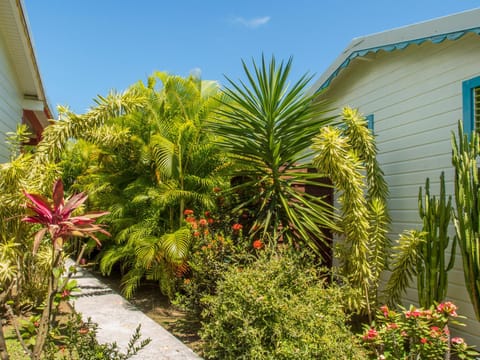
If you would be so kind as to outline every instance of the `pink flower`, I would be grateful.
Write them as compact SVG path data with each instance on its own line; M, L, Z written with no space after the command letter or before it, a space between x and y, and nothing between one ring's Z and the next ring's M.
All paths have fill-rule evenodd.
M457 345L461 345L465 343L464 339L460 337L454 337L451 339L451 343Z
M458 316L457 312L456 314L457 306L451 302L443 302L445 303L440 303L437 307L437 311L441 313L445 313L446 314L454 317Z
M410 310L405 313L406 318L415 317L420 317L422 315L421 311L420 311L417 309L413 308L413 310Z
M381 312L382 311L384 316L387 317L388 317L389 310L387 305L384 305L380 307Z

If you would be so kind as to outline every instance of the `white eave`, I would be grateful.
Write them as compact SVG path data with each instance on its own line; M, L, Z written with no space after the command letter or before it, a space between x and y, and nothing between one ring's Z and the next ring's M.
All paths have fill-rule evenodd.
M386 51L402 50L412 44L420 44L426 41L434 43L439 43L445 40L456 40L467 33L472 32L480 35L480 8L471 10L411 25L353 39L347 47L313 85L312 91L316 92L327 87L340 71L347 67L353 59L367 55L369 53L375 53L381 50Z
M52 117L48 103L37 63L33 44L29 29L28 21L22 0L0 0L0 33L3 37L15 70L21 91L24 97L23 105L24 110L30 110L34 112L37 118L43 127L48 126L48 119Z

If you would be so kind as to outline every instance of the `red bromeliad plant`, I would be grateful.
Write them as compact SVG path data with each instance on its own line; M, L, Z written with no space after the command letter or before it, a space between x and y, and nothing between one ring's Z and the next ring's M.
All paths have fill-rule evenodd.
M86 200L88 196L84 193L76 194L65 200L64 197L64 190L62 181L60 179L55 182L53 189L53 202L51 202L43 196L24 192L25 196L31 201L25 206L33 212L33 214L22 219L22 221L44 225L45 227L37 232L34 239L33 252L36 252L44 236L48 231L50 235L53 247L56 249L61 249L66 239L72 236L91 237L101 246L100 240L94 234L98 232L111 236L101 225L95 223L97 218L107 214L107 212L94 212L78 216L72 216L73 211L80 207Z
M87 200L87 195L83 193L76 194L64 200L64 189L62 181L59 179L54 183L53 190L52 201L50 201L43 196L24 192L29 201L26 206L30 210L30 214L22 219L22 221L43 225L43 227L34 235L33 252L36 253L44 237L48 231L53 249L51 267L51 273L49 278L47 298L38 329L37 337L33 351L30 355L32 359L40 359L48 332L50 325L53 304L55 296L59 291L59 278L62 272L61 255L65 243L71 236L91 237L101 246L100 240L94 234L99 232L108 236L111 235L105 230L101 224L95 224L96 219L101 216L107 214L107 212L94 212L72 217L73 212L81 206Z

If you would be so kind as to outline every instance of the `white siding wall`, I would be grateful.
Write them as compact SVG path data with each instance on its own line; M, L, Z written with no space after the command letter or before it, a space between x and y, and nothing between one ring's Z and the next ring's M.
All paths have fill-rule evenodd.
M22 99L23 97L18 87L15 73L7 52L3 39L0 35L0 163L7 162L9 153L5 141L5 133L15 130L17 124L21 122L22 116Z
M462 118L462 81L480 75L480 36L469 34L456 41L448 41L435 45L428 42L419 46L411 45L407 49L368 55L367 60L356 60L336 78L324 96L333 101L336 107L350 106L359 108L364 115L374 114L374 126L379 152L379 160L385 173L390 191L389 209L393 220L391 237L394 241L403 230L421 227L417 204L418 188L425 185L425 178L430 177L433 195L439 192L439 178L441 171L445 171L447 192L453 195L453 168L451 164L451 133L457 130L457 121ZM451 272L448 297L459 306L461 314L469 317L466 328L455 329L456 334L467 337L468 341L480 347L480 324L476 319L464 285L461 257L457 257L455 269ZM404 303L416 303L417 297L414 290L408 292Z

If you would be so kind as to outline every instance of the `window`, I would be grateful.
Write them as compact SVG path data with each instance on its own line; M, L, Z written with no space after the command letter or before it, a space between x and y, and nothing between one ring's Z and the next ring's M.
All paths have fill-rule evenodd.
M480 76L469 80L464 81L462 85L463 107L463 122L464 132L468 134L475 130L480 132Z
M369 129L370 129L373 135L374 131L374 116L375 115L371 114L365 117L367 121L368 130Z

